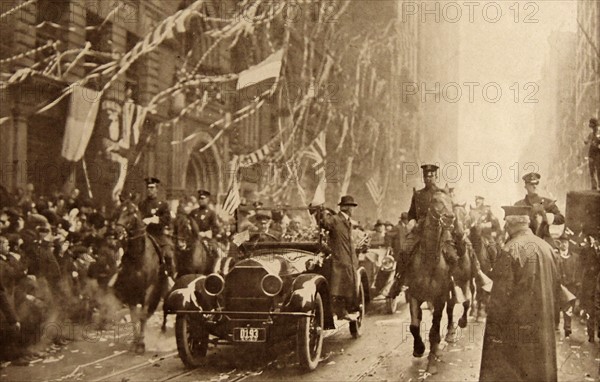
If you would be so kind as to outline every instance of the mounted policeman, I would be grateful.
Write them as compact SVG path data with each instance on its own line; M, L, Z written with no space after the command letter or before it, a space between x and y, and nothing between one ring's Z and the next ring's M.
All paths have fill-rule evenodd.
M173 252L174 250L172 241L170 237L171 215L168 203L158 198L160 180L154 177L145 178L147 193L146 198L140 202L138 207L142 215L142 219L146 225L146 230L149 235L155 242L164 261L165 270L170 277L173 277Z
M216 258L219 257L219 251L216 238L220 237L221 229L216 212L209 207L211 194L208 190L199 189L198 192L198 201L199 207L192 211L190 215L197 225L199 233L203 243L210 254L212 256Z

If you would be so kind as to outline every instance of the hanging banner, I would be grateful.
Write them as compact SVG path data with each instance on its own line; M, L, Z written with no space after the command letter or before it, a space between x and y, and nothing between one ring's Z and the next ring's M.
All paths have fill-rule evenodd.
M98 98L99 92L95 90L86 88L82 86L74 86L71 96L63 140L61 155L66 159L70 161L77 162L83 157L93 131L100 103Z
M280 49L271 55L262 62L257 65L253 66L239 74L237 86L237 91L271 78L278 78L281 70L283 54L283 49Z

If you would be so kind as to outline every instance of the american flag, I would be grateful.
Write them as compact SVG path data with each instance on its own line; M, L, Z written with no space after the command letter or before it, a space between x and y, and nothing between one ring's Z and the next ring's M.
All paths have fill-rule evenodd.
M234 215L235 211L239 206L241 202L241 198L239 192L239 186L237 174L239 167L239 158L235 157L233 161L235 167L233 168L235 169L230 186L224 201L222 209L230 215Z

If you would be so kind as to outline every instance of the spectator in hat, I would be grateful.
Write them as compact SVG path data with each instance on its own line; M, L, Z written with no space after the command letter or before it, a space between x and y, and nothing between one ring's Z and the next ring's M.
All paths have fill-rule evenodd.
M331 249L331 255L329 258L327 266L330 270L328 280L330 284L330 292L333 298L334 308L338 319L356 320L356 315L348 313L356 311L357 305L357 298L356 291L358 283L357 277L358 259L352 240L352 224L351 219L354 210L358 205L350 195L343 196L338 204L340 211L336 214L330 214L325 210L321 210L321 224L328 232L328 244ZM318 212L312 208L311 212Z
M394 227L394 224L390 222L392 221L387 221L383 224L385 224L385 228L386 232L387 233L391 232Z
M157 242L161 250L161 254L167 274L172 277L174 272L173 261L173 244L168 234L171 224L171 215L169 207L166 201L160 200L158 196L159 190L160 180L154 177L150 177L145 179L147 194L146 198L139 205L139 209L141 213L143 221L147 225L146 230Z
M592 190L598 190L598 186L600 182L600 134L598 131L598 120L595 118L591 118L589 121L589 126L592 130L588 136L584 143L590 145L588 153L588 161L591 180Z
M484 337L479 381L557 381L557 366L554 324L554 312L560 291L560 285L558 273L552 254L552 246L533 234L530 228L530 206L505 206L505 219L509 238L495 262L491 276L494 283L492 288Z
M527 192L526 196L521 200L517 201L514 206L526 206L531 207L531 230L540 237L549 237L549 225L559 225L564 224L565 219L558 207L555 200L538 195L537 188L540 182L541 175L534 172L524 174L522 178L525 183L525 188ZM553 240L549 240L549 244L554 245Z

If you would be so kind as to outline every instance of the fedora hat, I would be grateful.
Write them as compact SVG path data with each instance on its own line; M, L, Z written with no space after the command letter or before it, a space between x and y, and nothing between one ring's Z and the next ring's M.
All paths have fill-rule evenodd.
M351 206L357 206L358 204L354 201L353 197L349 195L344 195L346 196L342 196L340 201L338 204L338 206L342 206L346 205Z

